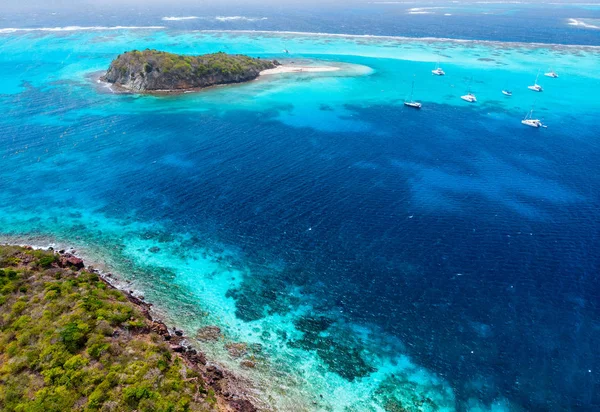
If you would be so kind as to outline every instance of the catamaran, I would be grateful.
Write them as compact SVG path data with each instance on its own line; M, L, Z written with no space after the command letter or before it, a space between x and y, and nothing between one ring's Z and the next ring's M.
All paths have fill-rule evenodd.
M538 76L537 74L536 79L534 85L532 85L528 86L528 90L529 89L536 92L542 92L543 90L542 86L538 85L537 83L539 76L539 70L538 72Z
M410 97L410 100L406 101L404 101L404 105L410 107L414 108L419 109L422 107L422 104L413 100L414 82L414 80L413 79Z
M502 93L506 96L510 96L508 97L512 96L512 91L504 89L503 88Z
M462 99L468 102L473 103L477 101L475 95L470 92L465 95L461 96L461 100Z
M436 75L441 76L445 75L445 73L441 68L439 62L439 58L436 67L436 69L432 70L432 74Z
M532 117L533 109L530 110L530 111L521 122L524 125L536 128L542 127L545 128L548 126L543 125L541 121L538 119L533 119Z
M556 78L558 78L559 77L557 73L554 70L550 69L550 71L543 74L547 77Z
M477 101L477 100L474 94L469 90L469 92L465 95L461 96L461 99L466 101L470 103L473 103ZM469 85L472 81L472 77L469 83Z

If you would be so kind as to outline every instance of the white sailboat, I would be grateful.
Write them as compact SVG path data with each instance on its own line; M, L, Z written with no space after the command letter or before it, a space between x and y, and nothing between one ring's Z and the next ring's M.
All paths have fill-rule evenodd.
M550 70L548 72L544 73L544 76L552 78L557 78L559 77L557 73L552 69L550 67Z
M532 115L533 111L533 107L530 111L521 122L524 125L531 127L537 128L541 127L545 128L548 126L543 125L542 122L538 119L533 119Z
M414 81L413 79L410 97L410 100L406 101L404 101L404 105L410 107L414 108L419 109L422 107L422 104L413 100L414 85Z
M477 100L475 95L469 92L465 95L461 96L461 100L462 99L470 103L473 103L477 101Z
M512 96L512 91L505 89L503 89L502 92L504 95L509 97Z
M461 99L470 103L478 102L477 101L476 96L469 90L467 94L462 96L461 95ZM470 84L472 80L471 78L471 81L468 83ZM470 87L469 88L470 90Z
M539 74L539 70L538 72L538 76L537 74L536 79L534 85L532 85L528 86L528 90L529 89L536 92L542 92L543 90L542 86L538 85L537 80L538 82Z
M439 63L439 59L438 59L436 67L436 69L432 70L432 74L439 76L441 76L445 75L445 73L441 68Z

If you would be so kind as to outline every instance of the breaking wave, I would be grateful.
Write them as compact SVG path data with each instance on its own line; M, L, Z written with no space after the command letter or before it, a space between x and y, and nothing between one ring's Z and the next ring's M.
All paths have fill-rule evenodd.
M600 19L586 19L585 21L582 19L569 18L568 20L568 24L572 26L589 29L600 29Z
M252 17L238 16L218 16L214 19L221 22L238 21L243 21L252 22L265 20L269 19L266 17L256 18Z
M162 18L163 21L179 21L192 20L199 19L199 17L195 16L187 16L179 17L171 16L167 16Z

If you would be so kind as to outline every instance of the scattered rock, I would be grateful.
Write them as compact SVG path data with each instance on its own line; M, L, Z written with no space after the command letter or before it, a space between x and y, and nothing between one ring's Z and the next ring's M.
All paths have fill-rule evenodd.
M182 330L174 329L174 331L175 335L181 337L183 336L183 332Z
M163 322L159 321L153 321L152 324L151 329L158 334L162 336L168 336L170 335L167 327Z
M229 402L229 404L235 412L256 412L257 410L255 406L249 401L245 399L241 399L237 400L233 400Z
M240 366L247 368L254 368L256 365L256 363L250 360L242 360L244 361L240 362Z
M194 363L202 365L206 365L207 362L206 357L203 353L199 352L199 353L190 354L188 357L189 360Z
M152 247L147 250L152 253L158 253L161 249L159 247L155 246Z
M182 353L185 352L185 348L183 346L179 345L171 344L170 347L171 350L178 353Z
M76 269L77 270L83 269L85 265L84 264L83 260L75 256L68 254L63 255L65 256L60 257L59 262L59 266L62 267L71 267Z
M220 339L221 335L221 329L216 326L207 326L198 330L196 336L199 340L208 342L209 341L216 341Z
M214 383L219 380L223 379L224 375L222 371L217 367L213 365L206 367L207 380L211 383Z
M237 358L241 357L247 353L247 344L245 343L229 343L224 346L233 358Z

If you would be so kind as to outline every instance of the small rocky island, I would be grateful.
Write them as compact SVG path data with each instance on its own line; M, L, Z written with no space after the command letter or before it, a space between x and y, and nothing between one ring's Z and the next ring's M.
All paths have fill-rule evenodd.
M147 49L143 51L134 50L119 55L111 64L106 74L100 79L118 87L135 92L179 92L219 85L245 82L256 79L262 71L275 68L281 64L274 60L264 60L243 55L232 55L221 52L196 56L175 54L154 50Z

